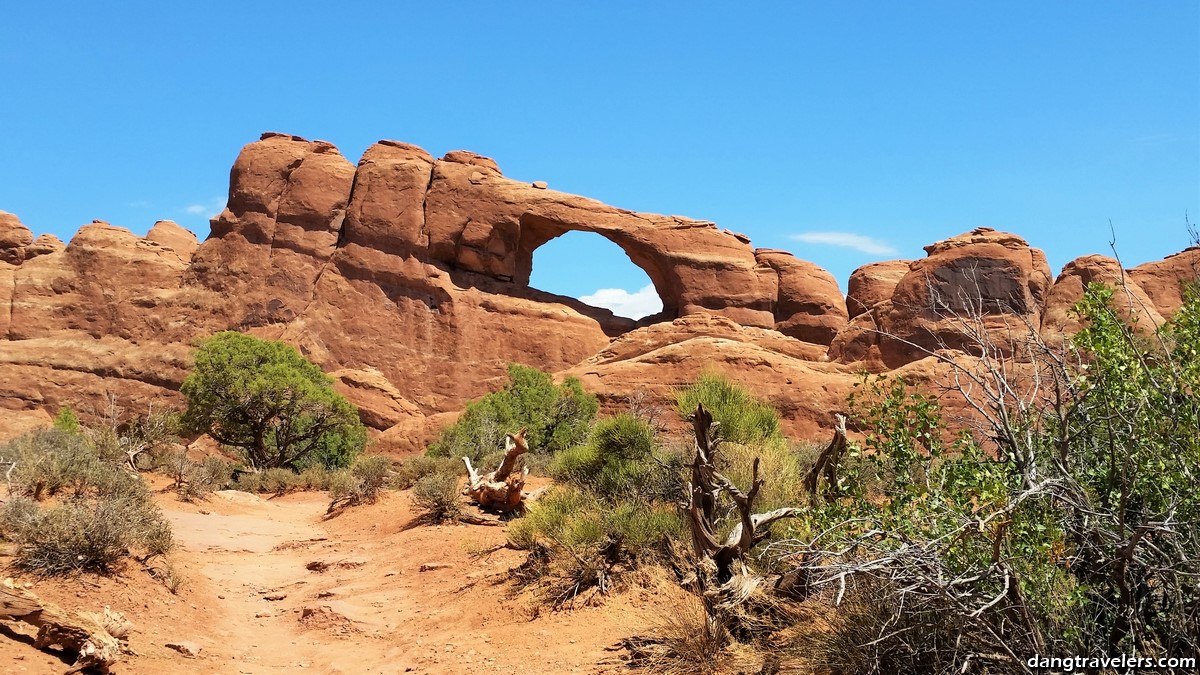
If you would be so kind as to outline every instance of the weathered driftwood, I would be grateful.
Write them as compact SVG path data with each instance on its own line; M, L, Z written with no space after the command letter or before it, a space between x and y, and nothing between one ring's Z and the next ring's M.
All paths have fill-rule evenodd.
M527 467L519 472L515 471L518 458L529 450L525 438L526 429L522 429L519 433L506 435L506 453L499 467L494 471L481 475L476 470L467 456L462 457L468 473L468 483L464 492L483 508L507 513L520 510L523 506L525 497L522 492L528 473Z
M830 443L820 454L816 462L803 479L805 488L811 503L816 501L819 479L824 476L826 484L824 495L826 502L835 502L840 492L840 487L838 482L837 471L846 447L846 417L839 413L835 413L835 423L834 436Z
M716 568L716 579L721 583L727 582L733 575L733 562L744 558L754 545L765 538L769 526L778 520L799 515L800 509L790 507L759 514L753 514L754 502L765 480L760 474L758 457L754 460L752 483L748 492L743 492L727 478L715 470L715 458L721 440L711 433L715 427L710 413L699 404L692 417L695 436L695 453L691 469L691 500L688 512L694 550L700 559L712 561ZM739 522L722 541L716 534L717 523L716 503L721 491L727 492L739 512Z
M709 637L722 644L736 623L735 617L744 603L761 587L766 579L750 570L744 563L745 557L755 545L767 536L767 528L777 520L801 514L798 508L783 508L760 514L753 513L754 503L764 483L757 457L753 464L751 485L745 493L714 468L720 441L715 432L717 425L703 405L698 405L692 417L695 439L695 453L691 467L690 494L688 517L696 560L695 589L703 600ZM718 536L718 499L722 492L726 493L738 511L739 521L723 539Z
M89 667L107 674L111 666L119 660L122 652L121 640L127 636L131 626L121 614L105 608L103 614L84 612L69 613L54 605L43 601L34 593L14 586L9 579L0 586L0 620L19 621L36 627L38 632L33 645L40 649L56 646L77 655L76 660L67 673L77 673Z

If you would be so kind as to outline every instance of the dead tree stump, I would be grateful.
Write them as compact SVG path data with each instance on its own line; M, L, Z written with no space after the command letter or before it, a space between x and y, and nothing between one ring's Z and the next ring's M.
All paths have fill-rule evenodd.
M122 615L105 608L103 614L84 612L68 613L55 605L44 602L34 593L14 587L9 580L0 586L0 620L20 621L36 627L38 632L33 645L39 649L55 646L76 654L76 660L67 673L76 673L91 667L103 673L108 673L111 666L119 660L122 652L120 640L126 637L131 627Z
M528 475L528 469L524 468L519 472L515 471L518 458L529 450L525 438L526 429L522 430L516 434L507 434L505 439L506 453L499 467L494 471L481 475L476 470L467 456L462 457L468 473L468 484L463 492L483 508L506 513L517 511L523 509L525 496L522 491Z

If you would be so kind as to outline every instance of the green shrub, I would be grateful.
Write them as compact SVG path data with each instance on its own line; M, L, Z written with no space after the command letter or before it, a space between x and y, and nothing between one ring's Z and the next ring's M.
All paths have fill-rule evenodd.
M187 428L198 433L207 433L221 443L241 450L250 466L256 469L301 468L315 462L330 468L347 467L365 445L366 433L355 408L333 389L331 379L291 346L227 330L203 341L195 356L195 366L180 389L189 401L183 420Z
M1113 303L1114 290L1091 284L1075 308L1084 326L1067 345L1048 345L1033 331L1019 349L1030 361L951 362L968 400L983 414L987 436L948 438L937 400L896 377L868 378L851 399L863 440L848 449L847 458L875 468L879 481L873 489L853 476L836 502L816 505L803 515L810 532L822 534L819 546L813 538L778 547L810 586L832 589L849 579L832 626L808 636L813 654L837 670L889 672L1019 672L1023 656L1040 650L1099 658L1111 653L1192 655L1200 648L1200 586L1200 495L1193 484L1200 468L1200 296L1186 289L1184 305L1156 335L1145 334ZM1001 350L986 341L979 351L993 359Z
M680 455L662 452L658 447L653 429L644 421L623 413L596 423L587 443L564 450L555 456L550 468L551 475L557 480L571 483L611 502L623 500L682 502L683 492L682 468L684 463Z
M75 434L80 432L80 424L77 416L73 409L69 406L62 406L55 418L53 424L53 428L63 432Z
M585 491L568 485L554 488L529 507L525 517L510 523L507 534L511 546L531 552L530 560L518 570L517 575L529 579L548 576L554 581L548 586L554 602L561 603L572 599L582 590L593 587L605 592L619 577L620 571L664 556L672 539L683 534L683 522L676 510L644 502L625 502L614 506Z
M578 379L569 378L560 385L555 385L550 375L529 367L513 364L508 367L509 384L503 389L468 404L463 414L455 424L443 430L439 438L429 449L429 455L440 457L470 457L477 465L482 458L503 448L505 435L525 428L531 454L551 454L581 443L587 437L589 426L599 408L597 398L583 391Z
M778 413L768 403L756 398L721 375L708 373L701 375L697 382L676 392L677 410L685 419L694 412L698 404L703 404L719 425L718 432L720 438L730 442L746 444L779 443L784 442Z
M416 505L424 511L424 519L430 522L443 522L457 519L461 511L461 496L458 484L458 476L450 473L439 472L429 474L417 480L413 488L413 498Z

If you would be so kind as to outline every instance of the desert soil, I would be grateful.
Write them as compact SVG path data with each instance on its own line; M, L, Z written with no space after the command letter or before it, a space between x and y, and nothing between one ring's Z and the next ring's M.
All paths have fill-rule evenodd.
M15 577L39 595L68 609L96 611L106 605L124 613L135 625L129 644L134 652L113 669L118 674L201 673L259 674L264 673L604 673L625 669L618 652L610 649L623 637L648 629L668 607L684 599L669 583L656 584L551 612L534 591L514 586L509 570L523 562L526 554L504 548L504 528L466 525L419 525L408 493L387 493L379 503L351 509L327 519L324 493L305 493L270 499L239 492L221 492L198 504L180 503L172 493L161 492L157 499L174 526L178 546L171 561L185 580L175 595L134 563L112 577L85 576L65 581ZM55 652L35 650L24 624L0 624L0 663L6 673L62 673L67 667ZM165 646L173 642L190 642L202 647L197 657L187 657Z

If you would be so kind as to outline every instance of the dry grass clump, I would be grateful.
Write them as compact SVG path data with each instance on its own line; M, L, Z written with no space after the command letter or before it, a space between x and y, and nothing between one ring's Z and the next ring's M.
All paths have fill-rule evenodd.
M391 475L393 464L389 458L377 455L359 457L348 471L331 472L327 476L327 488L330 493L331 500L329 511L350 506L376 502L380 493L387 484Z
M462 503L457 474L440 471L420 477L413 486L413 500L418 507L423 510L422 521L436 523L456 520L461 514Z

